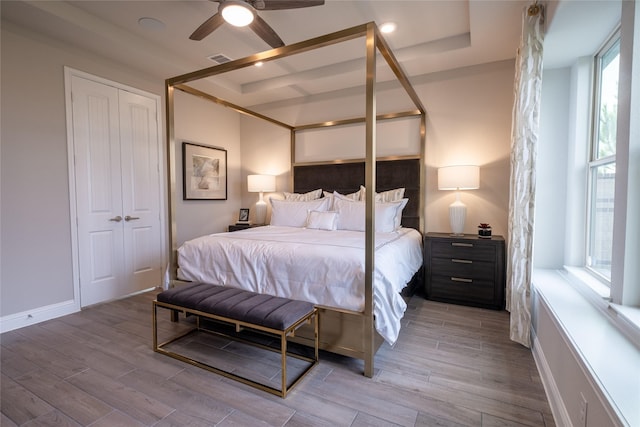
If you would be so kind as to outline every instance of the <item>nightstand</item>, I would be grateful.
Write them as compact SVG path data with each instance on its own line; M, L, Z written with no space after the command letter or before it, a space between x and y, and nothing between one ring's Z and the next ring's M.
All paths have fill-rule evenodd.
M505 242L502 236L493 236L487 239L472 235L454 236L444 233L427 233L424 237L425 289L427 299L445 302L501 310L505 305Z
M250 228L259 227L262 225L252 224L234 224L228 226L228 231L231 232L247 229Z

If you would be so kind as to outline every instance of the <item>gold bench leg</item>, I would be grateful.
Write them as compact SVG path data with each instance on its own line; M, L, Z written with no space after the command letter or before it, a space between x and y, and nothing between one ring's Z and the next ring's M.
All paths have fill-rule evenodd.
M281 386L282 393L282 397L285 398L287 393L287 378L286 365L287 347L287 343L286 334L282 332L281 339L281 350L282 368L281 366L282 374L282 388Z

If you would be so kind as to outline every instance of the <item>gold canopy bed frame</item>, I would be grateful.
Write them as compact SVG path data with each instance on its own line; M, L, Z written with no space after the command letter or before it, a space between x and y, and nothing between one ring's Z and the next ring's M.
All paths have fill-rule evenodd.
M366 157L355 161L364 162L365 184L366 189L376 189L376 161L414 159L418 161L419 179L418 190L422 190L425 179L423 155L425 149L426 129L426 112L418 96L374 22L369 22L358 26L297 43L259 53L223 64L167 79L165 86L166 94L167 152L169 192L170 245L171 249L170 270L172 283L176 282L177 265L176 220L176 176L174 108L174 93L176 89L208 100L246 115L266 121L289 130L291 143L291 184L294 189L294 167L298 167L295 154L297 131L358 124L365 124ZM187 85L189 82L252 66L258 62L274 61L283 58L356 39L365 37L366 61L365 116L303 125L291 125L227 101ZM320 349L364 360L364 376L372 377L374 370L374 356L383 340L375 330L373 312L373 276L375 257L375 191L367 191L365 203L365 301L363 313L324 307L319 307L320 317ZM394 157L381 159L376 156L376 121L391 120L405 117L413 117L419 119L420 154L413 156ZM381 54L416 109L377 115L376 92L376 67L377 53ZM415 223L421 232L424 227L424 191L416 191L419 199L417 205L419 216ZM306 343L305 330L295 334L300 342ZM313 162L314 167L320 163L332 164L353 162L341 160L332 162Z

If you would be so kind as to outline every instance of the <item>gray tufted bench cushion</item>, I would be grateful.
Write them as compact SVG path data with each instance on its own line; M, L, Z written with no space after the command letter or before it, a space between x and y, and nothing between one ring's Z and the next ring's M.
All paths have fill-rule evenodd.
M293 300L253 292L235 288L198 283L172 288L157 295L158 301L227 318L283 331L287 329L303 317L311 313L314 309L314 305L309 302Z
M226 376L271 393L284 397L318 362L318 312L312 303L267 295L235 288L198 283L174 287L158 294L153 304L153 343L154 351ZM171 344L191 334L202 332L214 333L281 353L281 379L279 388L244 377L234 372L215 367L211 364L171 349ZM159 344L157 307L172 310L172 320L177 321L179 312L197 317L196 327L187 332ZM308 321L314 325L314 339L313 357L292 352L287 349L288 338L293 337L297 328ZM240 336L244 330L257 331L278 338L280 347L276 349ZM236 331L235 335L211 329L200 322L202 318L235 325ZM308 362L306 368L302 369L290 380L287 374L287 356ZM210 359L200 353L206 359Z

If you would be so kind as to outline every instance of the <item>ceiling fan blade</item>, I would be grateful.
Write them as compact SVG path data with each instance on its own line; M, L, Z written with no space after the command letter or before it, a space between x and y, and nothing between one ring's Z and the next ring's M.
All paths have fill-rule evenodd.
M264 7L260 7L261 5L256 4L255 7L260 10L277 10L290 9L301 8L324 5L325 1L323 0L262 0Z
M272 47L276 48L284 46L285 44L282 40L277 34L260 16L256 16L253 22L249 26L254 32L268 44Z
M210 34L219 27L225 22L221 14L215 12L215 14L198 27L191 35L189 38L192 40L200 41L201 40Z

